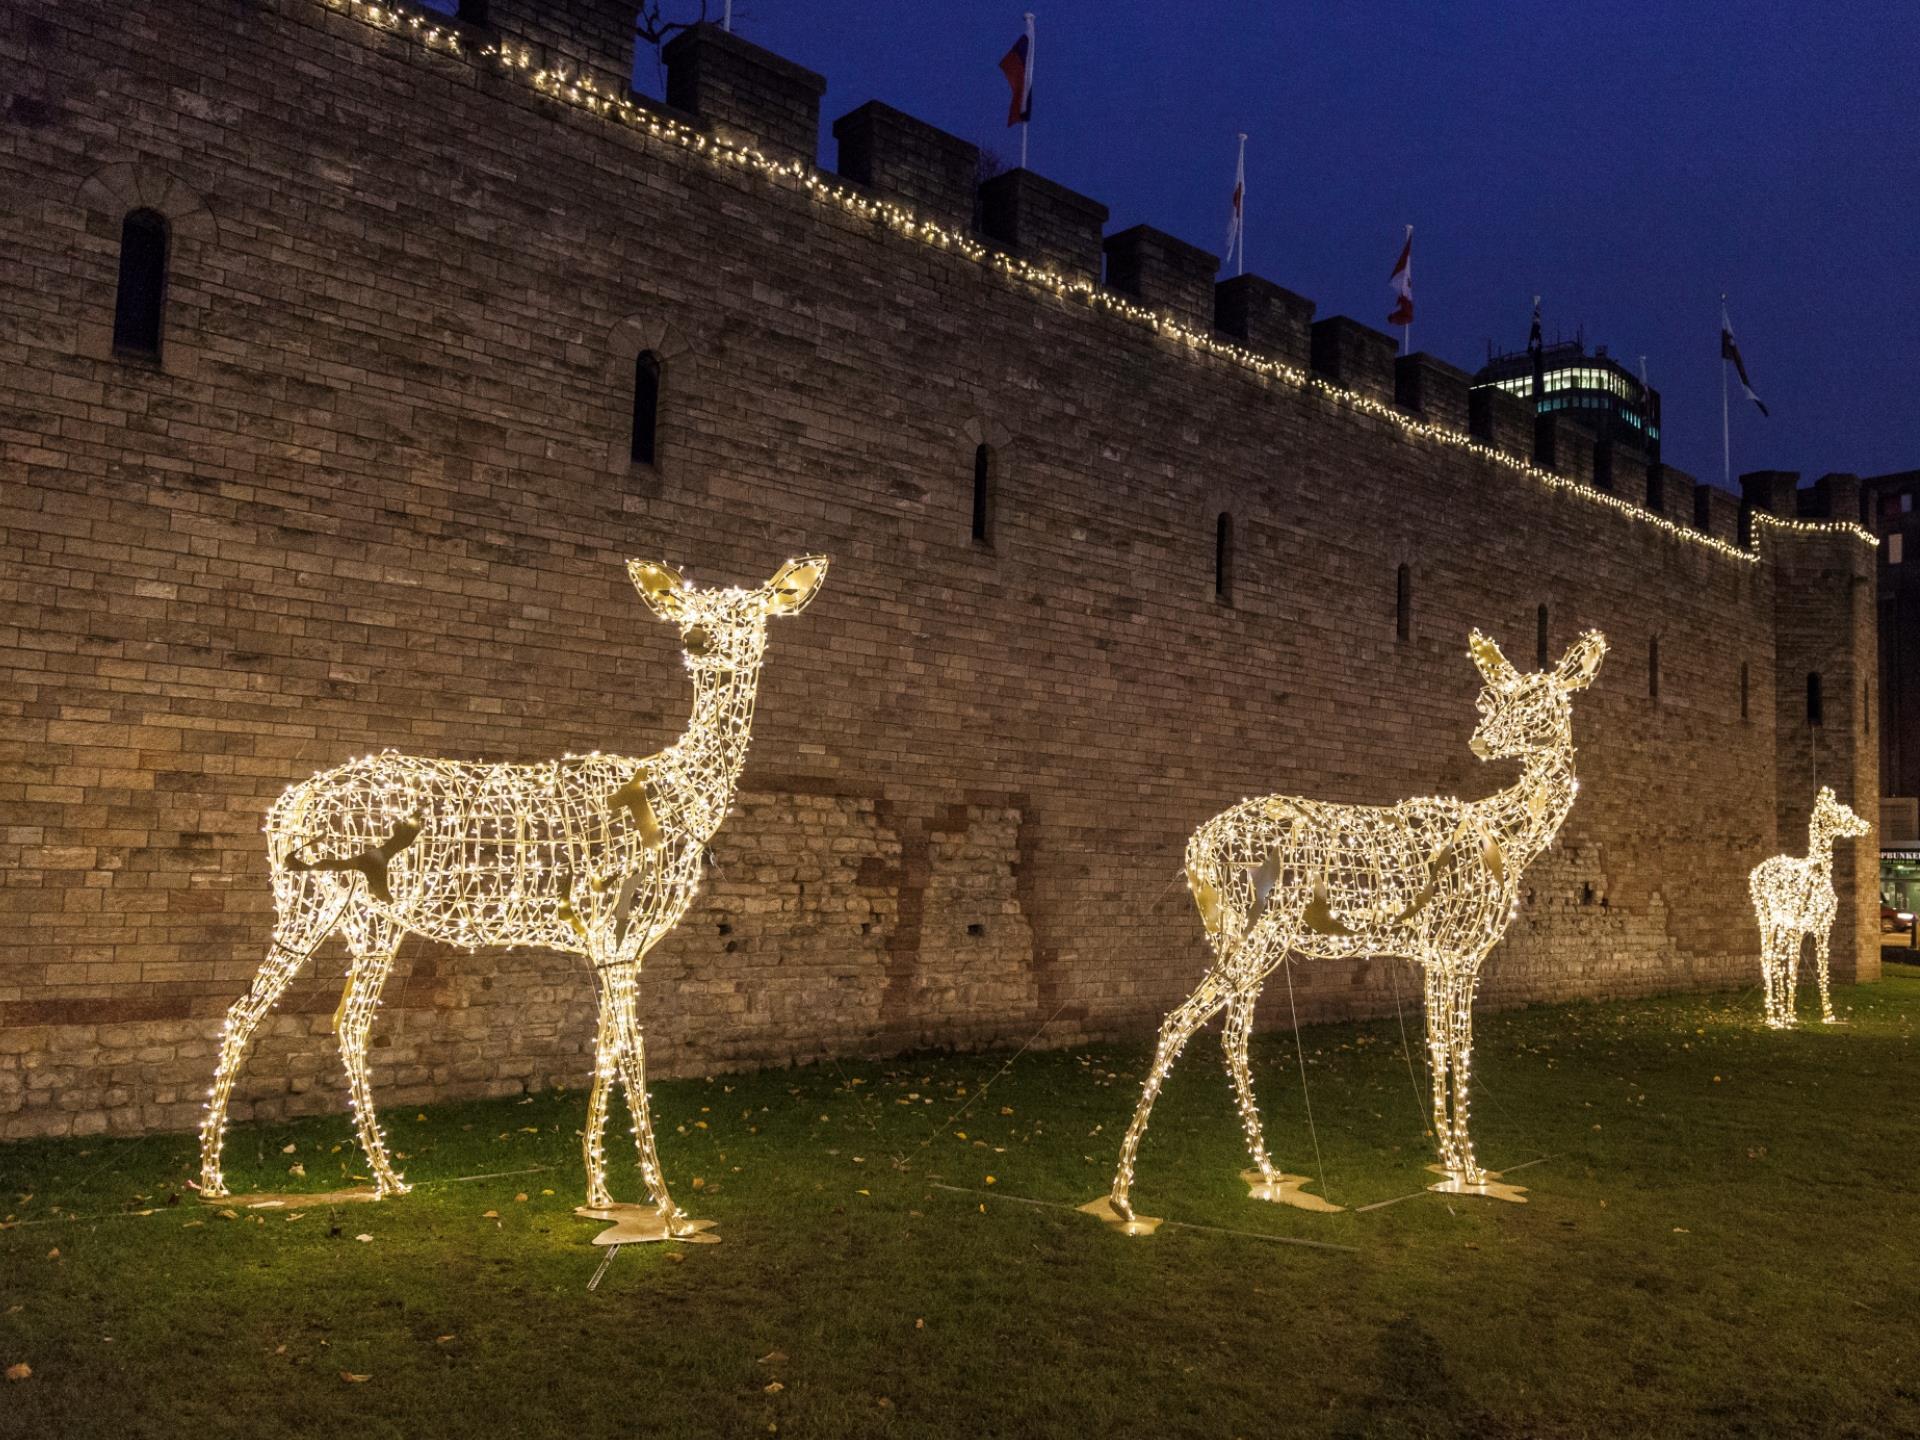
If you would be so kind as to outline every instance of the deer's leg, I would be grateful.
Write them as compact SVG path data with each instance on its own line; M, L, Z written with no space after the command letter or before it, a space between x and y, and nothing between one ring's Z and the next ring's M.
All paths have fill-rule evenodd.
M1452 980L1437 964L1427 963L1423 968L1429 1065L1432 1090L1433 1121L1443 1169L1452 1177L1462 1173L1455 1134L1449 1111L1449 1079L1453 1052L1451 1030L1454 1012L1451 998Z
M367 1055L368 1032L378 1007L381 990L392 966L401 936L400 928L385 920L370 915L350 917L347 936L353 957L338 1017L338 1036L357 1132L379 1196L407 1193L410 1188L392 1166L373 1101Z
M1792 933L1783 968L1784 978L1782 984L1782 1010L1785 1023L1791 1025L1797 1023L1797 976L1806 938L1804 930L1795 929Z
M1236 1092L1236 1101L1254 1164L1264 1178L1271 1180L1275 1173L1264 1144L1261 1120L1253 1088L1248 1055L1248 1049L1256 1002L1263 982L1257 979L1237 988L1227 1003L1225 1023L1222 1034L1223 1057Z
M604 1141L612 1087L620 1074L619 1038L606 971L595 969L598 988L598 1015L593 1076L588 1099L588 1112L583 1140L587 1185L587 1204L591 1207L606 1207L613 1203L607 1181Z
M1829 959L1830 937L1826 929L1816 933L1814 939L1816 968L1823 1023L1836 1023L1836 1016L1831 1003Z
M1453 978L1449 1000L1453 1012L1449 1032L1449 1062L1452 1088L1451 1119L1454 1155L1460 1178L1469 1186L1481 1183L1482 1173L1476 1161L1469 1131L1472 1006L1476 984L1472 974Z
M1131 1220L1133 1213L1128 1200L1138 1146L1147 1125L1152 1106L1175 1060L1197 1029L1227 1003L1231 982L1210 973L1198 990L1164 1019L1141 1097L1124 1138L1110 1196L1112 1207L1122 1220Z
M676 1222L686 1217L671 1199L656 1150L645 1079L644 1040L637 1012L638 966L618 965L602 969L603 983L609 988L615 1020L619 1069L633 1119L638 1153L638 1164L650 1195L672 1233Z
M1766 1021L1770 1026L1776 1023L1776 1008L1774 979L1775 957L1775 939L1774 928L1763 919L1760 923L1762 977Z
M349 892L336 881L282 872L275 879L277 920L267 959L254 978L248 993L228 1009L221 1036L220 1053L200 1134L201 1166L200 1189L203 1196L223 1196L228 1193L220 1166L230 1094L239 1069L258 1026L303 965L336 924Z

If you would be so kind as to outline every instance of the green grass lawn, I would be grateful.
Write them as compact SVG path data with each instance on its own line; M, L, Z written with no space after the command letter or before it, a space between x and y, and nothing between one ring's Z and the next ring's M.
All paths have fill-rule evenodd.
M32 1378L0 1384L0 1434L44 1436L1056 1436L1367 1436L1890 1435L1920 1433L1920 1126L1912 1100L1920 1073L1920 969L1894 966L1880 985L1839 991L1845 1028L1765 1031L1757 992L1544 1008L1480 1017L1475 1128L1482 1159L1531 1187L1526 1206L1421 1193L1431 1152L1397 1024L1317 1026L1302 1033L1327 1195L1351 1207L1413 1195L1383 1208L1321 1216L1246 1199L1241 1141L1215 1036L1191 1045L1161 1101L1142 1153L1135 1205L1187 1225L1128 1240L1070 1208L1103 1192L1140 1079L1145 1045L819 1066L656 1086L662 1154L683 1205L716 1222L724 1244L627 1246L591 1293L599 1223L578 1218L582 1093L388 1112L384 1119L416 1192L381 1204L227 1213L194 1199L189 1136L0 1147L0 1367L28 1363ZM339 1189L362 1173L345 1114L234 1130L226 1170L236 1190ZM1254 1055L1271 1147L1288 1169L1317 1169L1291 1033L1259 1038ZM638 1199L638 1175L623 1163L616 1186Z

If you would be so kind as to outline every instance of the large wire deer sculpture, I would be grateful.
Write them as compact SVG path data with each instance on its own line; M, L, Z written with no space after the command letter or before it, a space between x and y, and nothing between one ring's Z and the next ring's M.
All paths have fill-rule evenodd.
M1198 828L1186 849L1186 875L1215 959L1197 989L1165 1019L1108 1195L1081 1208L1132 1234L1147 1234L1160 1222L1136 1215L1129 1200L1138 1148L1166 1076L1194 1032L1224 1009L1224 1056L1255 1168L1243 1173L1253 1197L1327 1210L1340 1208L1299 1189L1308 1179L1276 1170L1265 1146L1247 1058L1255 1004L1266 978L1292 960L1338 960L1373 955L1404 958L1423 969L1434 1119L1443 1178L1433 1189L1519 1200L1523 1192L1478 1165L1469 1134L1471 1011L1480 966L1515 914L1518 877L1554 839L1576 796L1571 696L1592 683L1607 649L1602 633L1588 630L1552 670L1523 674L1508 662L1493 641L1475 630L1469 651L1484 681L1471 748L1482 760L1518 759L1523 771L1515 784L1486 799L1420 798L1385 807L1346 806L1281 795L1244 801Z
M1829 940L1837 909L1837 895L1831 878L1834 839L1868 834L1872 826L1838 799L1830 787L1820 788L1809 823L1809 853L1804 859L1781 854L1763 861L1750 874L1750 891L1760 929L1766 1022L1772 1028L1789 1028L1795 1024L1798 968L1808 936L1813 942L1823 1023L1836 1023L1829 986Z
M210 1197L227 1194L220 1161L229 1099L238 1069L261 1021L323 939L342 932L352 958L336 1021L358 1134L379 1198L409 1189L392 1164L373 1102L367 1059L368 1032L399 943L407 933L464 947L527 945L580 955L593 967L599 1024L584 1143L588 1208L611 1207L603 1142L613 1084L622 1083L632 1113L641 1173L660 1220L655 1232L626 1239L692 1234L709 1223L689 1219L672 1200L655 1150L636 990L643 959L686 913L700 881L705 849L729 813L747 752L769 617L798 614L818 592L829 562L811 555L788 563L760 588L695 589L667 564L631 561L628 575L653 614L679 627L694 694L691 719L677 743L645 759L597 753L528 765L461 762L388 752L355 760L289 788L272 806L266 824L276 919L271 949L248 994L229 1009L201 1141L201 1191Z

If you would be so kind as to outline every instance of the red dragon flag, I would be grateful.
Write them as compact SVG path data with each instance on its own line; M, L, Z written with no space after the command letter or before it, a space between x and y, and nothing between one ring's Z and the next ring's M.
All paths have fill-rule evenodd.
M1411 275L1411 250L1413 227L1408 224L1402 250L1392 272L1390 279L1391 286L1397 298L1393 309L1388 318L1388 323L1409 328L1414 315L1414 310Z

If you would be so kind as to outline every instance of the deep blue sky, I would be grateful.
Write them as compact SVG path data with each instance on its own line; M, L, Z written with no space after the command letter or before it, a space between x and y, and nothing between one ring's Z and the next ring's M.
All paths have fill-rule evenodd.
M1911 337L1920 329L1920 16L1910 4L1565 3L1179 3L1175 0L1039 0L1033 169L1109 205L1112 230L1145 221L1217 253L1222 247L1236 130L1248 131L1248 268L1317 301L1320 316L1344 313L1385 329L1387 278L1405 222L1416 225L1414 346L1473 370L1491 338L1504 349L1524 345L1532 294L1542 293L1548 339L1577 329L1633 366L1642 353L1664 400L1666 461L1712 480L1721 472L1717 297L1724 288L1753 381L1774 414L1764 421L1734 393L1733 468L1876 473L1920 466L1920 378ZM834 164L831 119L875 97L1018 161L997 61L1019 32L1024 5L866 0L736 0L736 32L824 74L822 163Z

